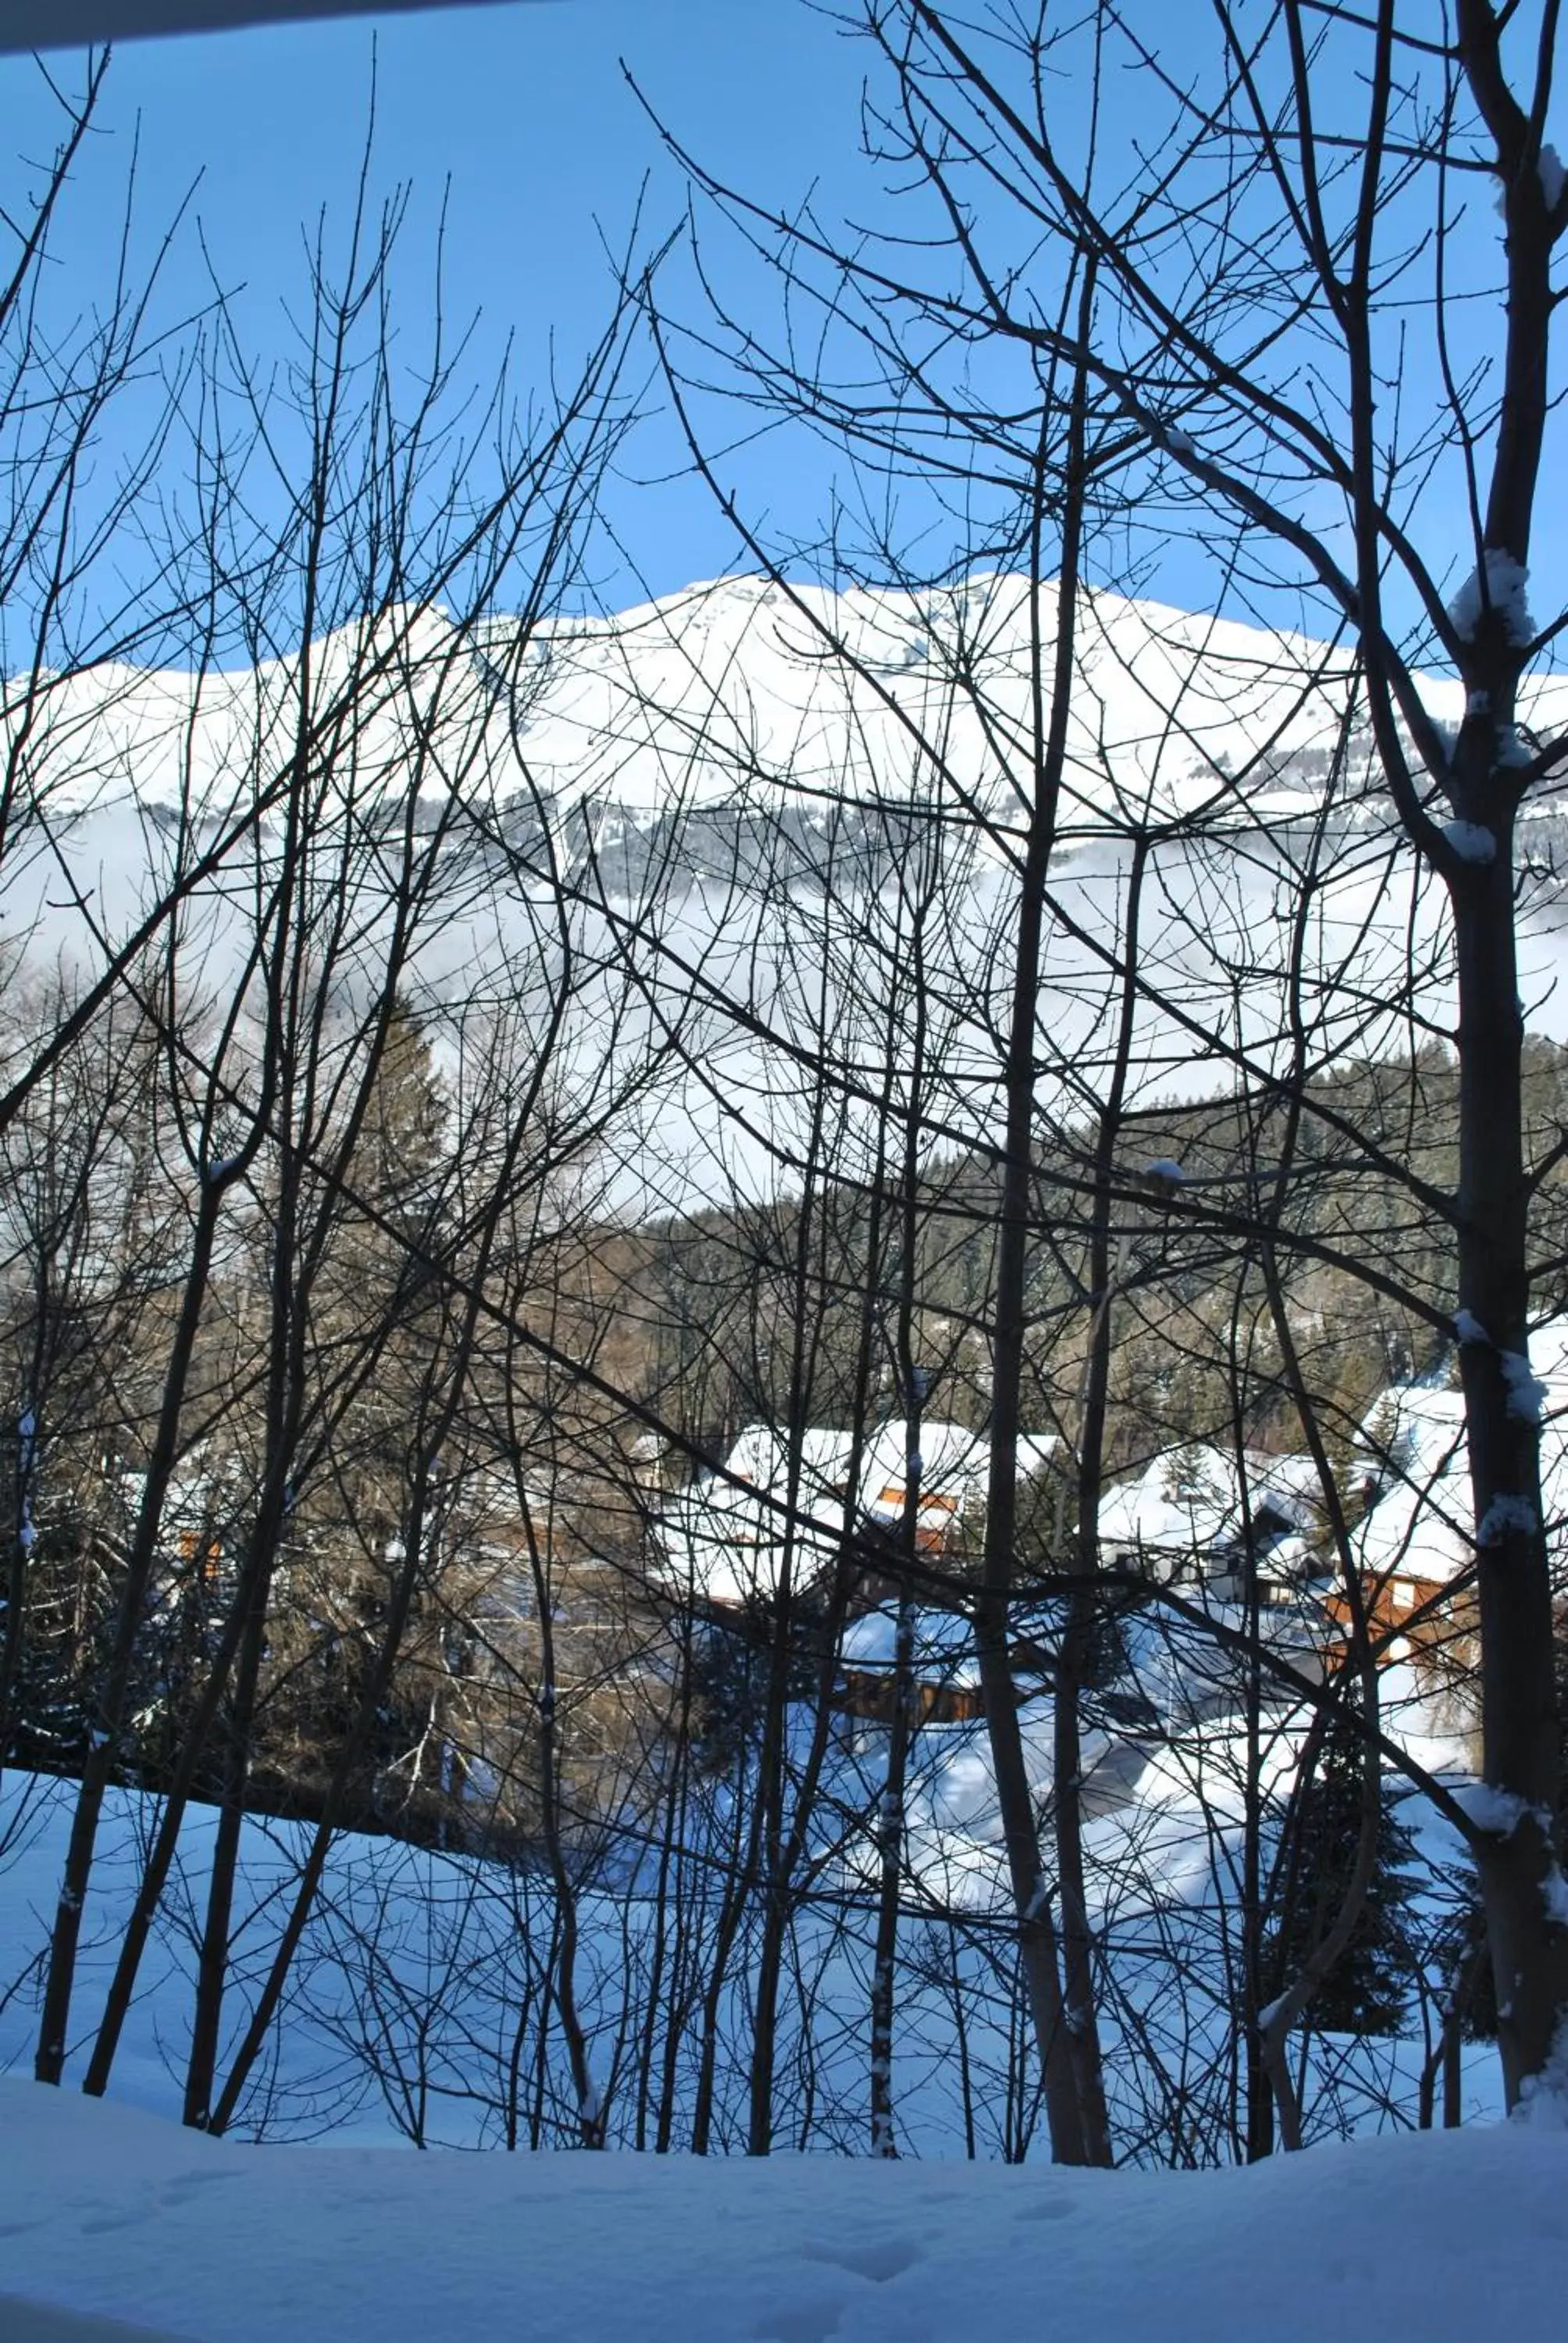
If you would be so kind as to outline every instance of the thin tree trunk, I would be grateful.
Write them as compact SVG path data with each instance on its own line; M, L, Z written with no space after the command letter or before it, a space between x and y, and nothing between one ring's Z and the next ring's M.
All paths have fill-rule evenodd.
M164 1505L175 1464L186 1384L206 1296L225 1182L207 1174L202 1181L180 1314L170 1353L155 1438L145 1480L135 1537L126 1564L116 1634L80 1783L50 1945L35 2065L35 2079L58 2085L65 2066L77 1946L105 1795L119 1753L142 1615L154 1567Z
M196 2129L208 2128L221 2036L222 2010L228 1972L234 1897L238 1875L257 1684L265 1643L266 1602L271 1570L257 1571L246 1602L233 1702L228 1723L206 1915L198 1954L191 2039L183 2097L182 2122Z
M1019 890L1019 920L1004 1073L1005 1137L995 1272L990 1449L984 1552L975 1613L977 1651L1008 1868L1018 1916L1020 1951L1042 2070L1053 2157L1060 2163L1086 2163L1099 2143L1089 2137L1065 2009L1056 1928L1040 1863L1038 1826L1017 1715L1010 1644L1017 1515L1017 1478L1037 1084L1036 1058L1045 887L1054 840L1071 692L1082 529L1085 377L1081 367L1075 381L1049 706L1041 704L1043 650L1035 643L1037 761ZM1040 575L1041 512L1037 500L1031 575ZM1038 628L1038 595L1031 598L1031 625ZM1083 297L1092 300L1092 277Z
M1487 1339L1462 1342L1460 1349L1477 1545L1484 1780L1509 1802L1507 1826L1480 1831L1476 1840L1499 2013L1499 2039L1507 2105L1517 2105L1524 2080L1550 2067L1568 2014L1568 1926L1555 1915L1551 1892L1560 1877L1553 1830L1561 1795L1551 1581L1540 1485L1539 1424L1528 1365L1528 1183L1523 1161L1522 1040L1508 840L1500 835L1495 860L1454 891L1460 982L1460 1176L1458 1196L1459 1304Z
M1112 2158L1095 1998L1082 1836L1081 1703L1098 1618L1099 1524L1117 1287L1122 1276L1128 1239L1112 1245L1111 1215L1123 1107L1135 1037L1141 901L1150 841L1140 832L1133 843L1122 923L1122 996L1111 1077L1099 1119L1093 1173L1089 1283L1092 1310L1087 1344L1077 1461L1077 1532L1060 1558L1070 1571L1067 1619L1061 1638L1055 1698L1053 1826L1062 1912L1063 1992L1087 2161L1106 2167Z
M904 1851L904 1810L915 1689L913 1670L914 1603L906 1581L900 1593L887 1761L876 1834L879 1867L878 1907L873 1959L870 2036L870 2141L872 2156L890 2159L897 2156L892 2077L893 2026L900 1907ZM917 1495L913 1473L906 1485L906 1507Z

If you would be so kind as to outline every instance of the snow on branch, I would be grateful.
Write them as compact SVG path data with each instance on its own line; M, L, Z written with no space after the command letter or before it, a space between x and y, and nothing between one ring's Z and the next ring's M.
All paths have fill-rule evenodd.
M1521 1353L1500 1352L1500 1364L1507 1390L1506 1413L1515 1420L1539 1425L1542 1420L1542 1410L1549 1395L1548 1385L1534 1374L1528 1358Z
M1483 826L1456 818L1442 824L1442 834L1450 848L1464 861L1479 865L1490 864L1496 857L1496 840L1493 831Z
M1473 642L1482 618L1489 610L1499 612L1503 619L1507 641L1520 648L1530 645L1536 632L1526 598L1528 569L1503 548L1485 548L1481 570L1473 570L1449 606L1449 617L1461 641Z

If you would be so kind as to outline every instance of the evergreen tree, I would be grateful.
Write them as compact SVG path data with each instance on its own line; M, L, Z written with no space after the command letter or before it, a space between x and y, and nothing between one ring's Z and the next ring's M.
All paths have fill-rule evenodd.
M1316 1772L1299 1795L1282 1850L1284 1886L1282 1908L1264 1952L1262 1970L1271 1994L1284 1989L1335 1925L1354 1870L1362 1828L1364 1754L1361 1737L1348 1723L1337 1720L1327 1735ZM1412 1870L1415 1851L1412 1837L1382 1796L1372 1883L1349 1944L1311 2004L1310 2021L1319 2030L1358 2036L1389 2036L1402 2032L1418 1956L1412 1933L1417 1882Z
M407 1242L419 1245L437 1208L445 1153L442 1139L448 1116L447 1100L429 1038L417 1015L398 1001L389 1010L375 1083L351 1169L353 1184Z

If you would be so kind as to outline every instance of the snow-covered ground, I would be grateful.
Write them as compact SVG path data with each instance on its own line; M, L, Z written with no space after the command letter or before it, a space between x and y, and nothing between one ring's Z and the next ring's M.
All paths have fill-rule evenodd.
M611 2337L634 2343L949 2343L952 2337L1103 2338L1109 2343L1471 2342L1498 2335L1530 2343L1560 2332L1568 2259L1568 2132L1519 2124L1326 2147L1244 2170L1153 2174L783 2157L759 2161L577 2154L416 2157L390 2149L252 2148L199 2137L129 2108L13 2081L0 2086L0 2333L7 2343L55 2343L124 2331L35 2318L36 2305L205 2343L598 2343Z
M584 1892L578 1996L613 2149L530 2151L514 2092L518 2043L547 2144L573 2137L571 2095L542 1966L554 1934L547 1885L502 1866L347 1835L337 1844L266 2066L231 2140L204 2138L175 2125L211 1814L196 1808L107 2102L23 2082L36 2020L37 1961L57 1880L73 1785L8 1775L0 1817L0 2343L94 2343L127 2331L212 2343L488 2343L491 2337L695 2343L948 2343L954 2334L1185 2343L1415 2336L1432 2343L1516 2330L1521 2343L1557 2331L1568 2232L1568 2135L1549 2122L1408 2135L1419 2042L1319 2045L1310 2096L1318 2126L1382 2132L1249 2171L1070 2173L1049 2167L1040 2120L1005 2113L1026 2060L1011 2001L990 1974L984 1916L997 1886L989 1783L972 1729L922 1732L910 1837L967 1918L923 1944L913 1918L900 1984L894 2068L900 2162L865 2158L867 1946L864 1913L803 1909L792 1939L805 2001L784 2011L777 2157L655 2156L632 2152L635 2058L653 1917L634 1874ZM1214 1715L1202 1734L1203 1779L1192 1781L1172 1754L1151 1759L1126 1805L1092 1824L1097 1922L1143 2047L1157 2046L1185 2128L1212 2121L1216 2044L1229 2027L1218 1946L1241 1728ZM78 2083L148 1827L151 1801L113 1791L89 1907L67 2084ZM255 1818L246 1825L235 2000L243 2006L270 1950L299 1855L298 1831ZM744 1947L719 2016L726 2045L714 2141L743 2145L749 1973ZM825 1805L846 1812L879 1778L876 1738L834 1753ZM1466 2116L1495 2105L1495 2057L1480 2046L1465 2058ZM1180 2160L1151 2098L1141 2157ZM493 2150L410 2155L398 2136ZM1107 2011L1113 2097L1129 2089ZM510 2154L504 2077L514 2060ZM800 2127L803 2076L817 2113Z
M574 2143L578 2104L558 2017L558 1915L546 1874L347 1833L335 1842L267 2049L236 2112L241 2136L467 2147ZM1115 1986L1104 2011L1109 2091L1129 2152L1147 2163L1235 2153L1230 2132L1236 1882L1248 1757L1245 1724L1216 1710L1196 1735L1132 1759L1117 1799L1095 1803L1087 1835L1091 1914ZM914 2157L1010 2158L1043 2152L1042 2117L1026 2059L996 1802L982 1725L926 1727L918 1735L905 1804L910 1892L900 1943L893 2082L900 2146ZM732 1830L740 1787L729 1777L711 1783L685 1815L686 1841L662 1916L653 1888L663 1857L628 1833L618 1856L583 1877L574 1991L607 2137L623 2147L651 2140L660 2088L669 2090L672 2144L689 2139L700 2056L695 1995L715 1974L726 1875L710 1859ZM840 2157L867 2147L868 2019L875 1920L872 1824L884 1785L881 1729L857 1724L829 1746L819 1795L818 1889L793 1912L776 2072L780 2143ZM0 1804L0 2072L26 2073L35 2045L41 1961L58 1885L75 1785L10 1774ZM111 2091L150 2112L177 2117L192 2020L195 1956L212 1845L213 1810L194 1805L115 2066ZM67 2083L81 2081L136 1884L155 1802L118 1789L109 1794L87 1906L72 2015ZM1397 2128L1413 2119L1423 2046L1414 2018L1408 2039L1314 2037L1304 2096L1310 2136ZM245 1825L226 2060L274 1953L304 1855L304 1828L256 1816ZM759 1912L752 1898L718 1980L714 2147L745 2147ZM1031 1780L1047 1792L1053 1761L1049 1698L1020 1712ZM1496 2110L1496 2054L1479 2044L1465 2052L1466 2117ZM1259 1754L1265 1790L1292 1769L1301 1720L1274 1718ZM1404 1818L1423 1831L1422 1861L1434 1879L1458 1853L1448 1828L1411 1798Z

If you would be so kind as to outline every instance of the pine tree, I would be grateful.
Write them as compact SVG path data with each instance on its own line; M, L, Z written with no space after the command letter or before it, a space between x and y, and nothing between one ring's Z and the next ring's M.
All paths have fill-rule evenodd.
M1335 1722L1326 1737L1318 1768L1299 1795L1282 1848L1284 1905L1265 1951L1262 1966L1272 1993L1284 1989L1334 1926L1355 1866L1362 1828L1364 1753L1360 1735L1348 1723ZM1374 1867L1366 1899L1348 1946L1310 2005L1311 2023L1319 2030L1362 2036L1397 2035L1402 2028L1418 1958L1412 1930L1417 1884L1412 1869L1415 1853L1413 1838L1382 1797Z
M401 1001L394 1001L388 1013L378 1068L350 1175L356 1188L405 1242L422 1245L437 1203L444 1154L443 1136L448 1115L447 1101L430 1041L418 1017Z

